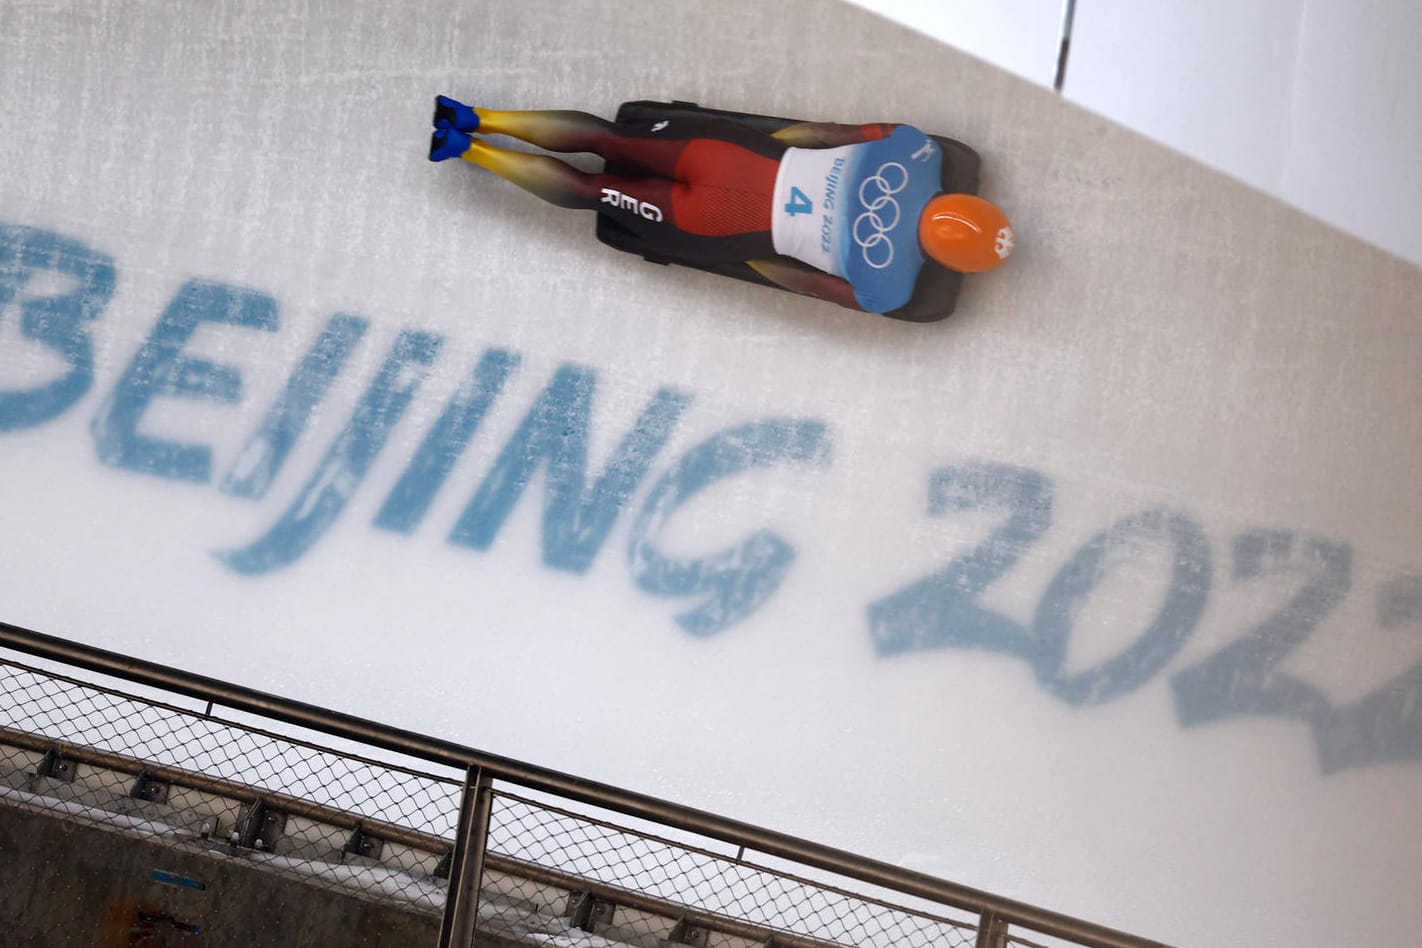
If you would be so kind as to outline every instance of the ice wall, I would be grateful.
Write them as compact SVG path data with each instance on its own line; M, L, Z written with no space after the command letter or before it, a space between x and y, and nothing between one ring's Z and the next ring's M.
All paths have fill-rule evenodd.
M647 791L1182 944L1322 945L1404 942L1419 927L1422 641L1418 271L978 62L852 8L814 3L266 3L7 6L0 44L0 600L7 620ZM612 111L622 99L656 97L815 119L907 122L968 141L985 155L984 191L1014 214L1020 251L1002 272L970 280L950 322L908 326L615 253L592 241L592 219L552 208L474 169L425 162L430 97L440 91L492 106Z

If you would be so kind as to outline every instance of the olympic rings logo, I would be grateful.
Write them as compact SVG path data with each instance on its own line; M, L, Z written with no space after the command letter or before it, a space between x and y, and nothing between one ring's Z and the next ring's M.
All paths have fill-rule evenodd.
M866 209L855 218L851 230L854 241L860 248L865 263L875 269L884 269L892 263L894 256L894 245L888 234L896 228L900 219L900 206L893 196L907 186L909 175L904 166L897 162L889 161L880 166L876 173L861 182L858 192L860 204Z

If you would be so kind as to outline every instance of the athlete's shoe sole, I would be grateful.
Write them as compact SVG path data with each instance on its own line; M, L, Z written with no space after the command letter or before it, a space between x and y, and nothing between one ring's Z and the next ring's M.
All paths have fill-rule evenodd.
M472 146L472 140L470 136L458 130L441 128L435 130L432 135L429 157L429 161L443 161L448 159L461 157Z
M478 115L472 108L446 96L438 95L435 100L435 109L433 119L434 127L440 129L450 129L466 133L477 132L480 123Z

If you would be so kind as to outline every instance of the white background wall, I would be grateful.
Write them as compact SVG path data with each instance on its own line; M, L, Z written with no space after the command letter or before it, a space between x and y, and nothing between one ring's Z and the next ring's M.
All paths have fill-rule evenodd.
M1063 94L1070 100L1121 123L1415 263L1422 264L1422 61L1422 4L1400 0L1077 0ZM1054 79L1065 0L849 0L1048 87Z

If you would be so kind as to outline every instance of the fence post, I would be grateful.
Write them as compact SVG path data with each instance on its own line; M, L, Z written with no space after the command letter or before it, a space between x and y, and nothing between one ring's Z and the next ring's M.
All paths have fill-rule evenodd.
M1007 922L992 911L985 911L980 917L978 933L975 943L975 948L1005 948L1008 927Z
M476 931L478 906L493 797L491 779L483 767L471 766L466 773L454 851L451 859L446 906L440 935L439 948L472 948Z

